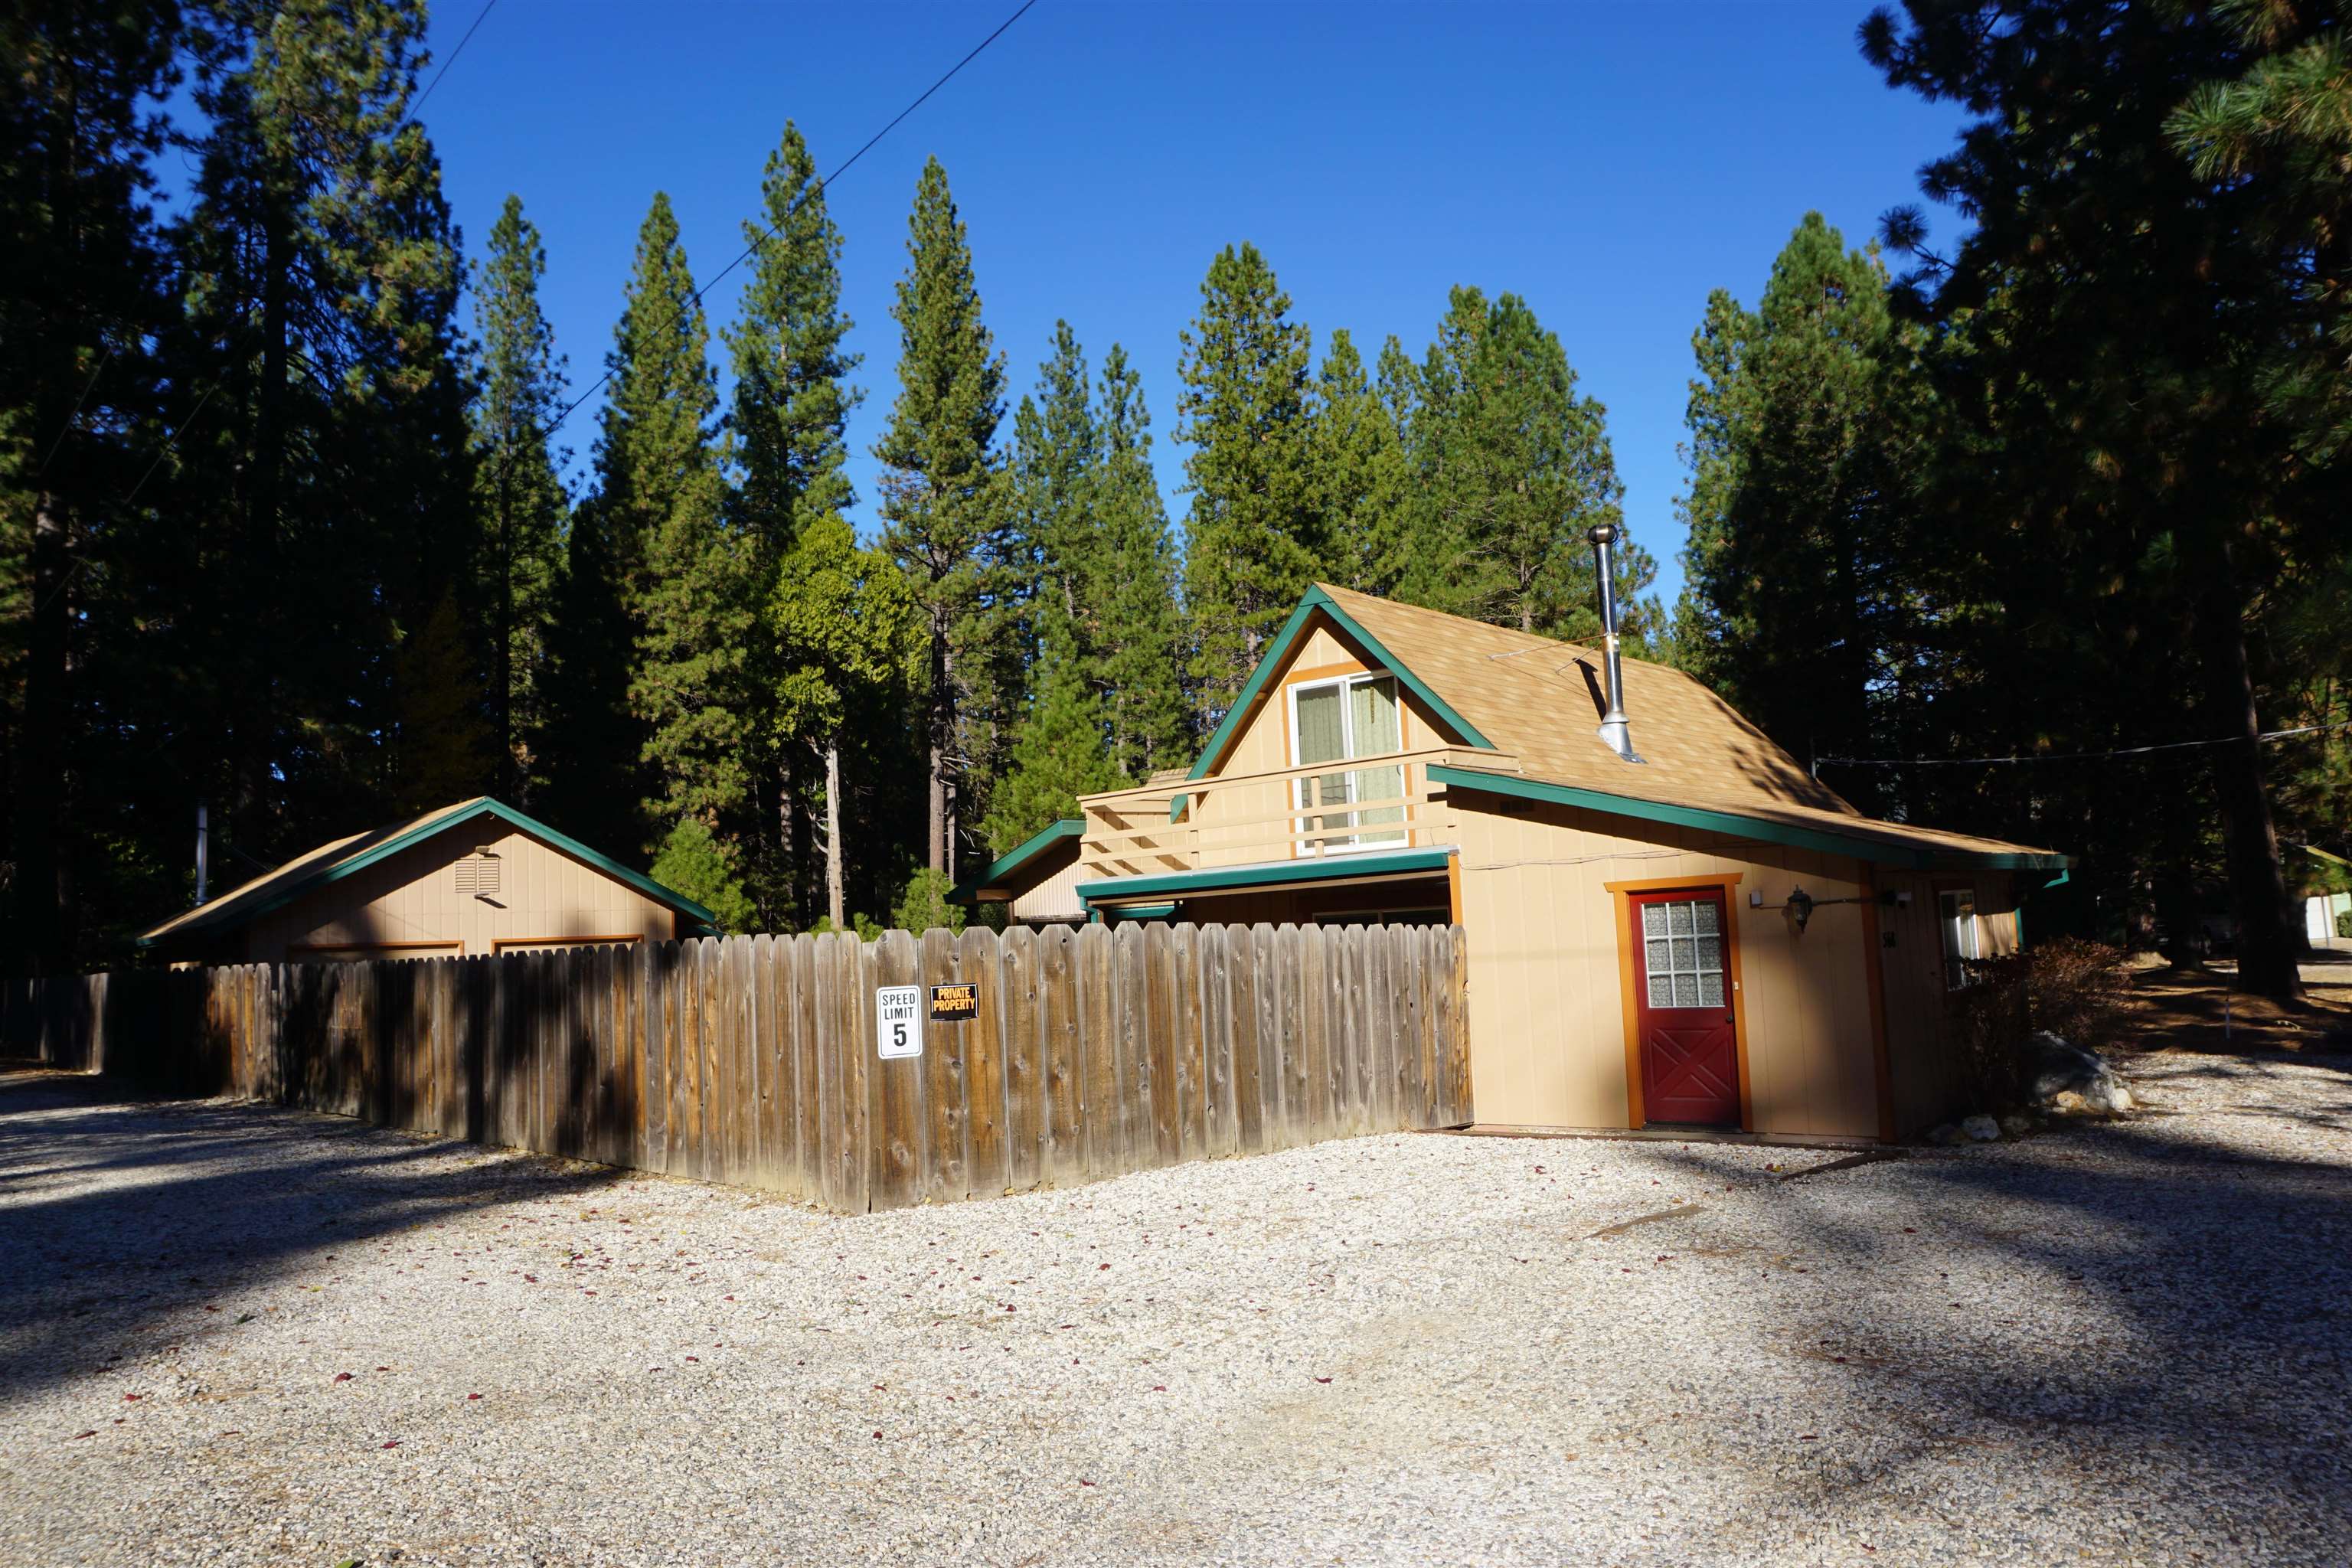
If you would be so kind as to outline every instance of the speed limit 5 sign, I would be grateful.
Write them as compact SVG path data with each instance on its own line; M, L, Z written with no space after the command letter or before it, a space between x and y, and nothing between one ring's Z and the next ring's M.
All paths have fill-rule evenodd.
M881 1058L919 1058L922 1052L922 989L916 985L877 987L877 1051Z

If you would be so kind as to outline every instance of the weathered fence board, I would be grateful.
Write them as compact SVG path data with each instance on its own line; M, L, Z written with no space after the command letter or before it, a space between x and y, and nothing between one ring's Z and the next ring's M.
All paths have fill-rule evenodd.
M198 1092L337 1111L403 1129L755 1187L854 1213L1086 1182L1202 1158L1269 1151L1348 1134L1459 1125L1470 1120L1465 953L1459 929L1140 925L988 931L733 938L461 959L223 968L0 981L0 1052L69 1068L105 1070ZM922 1019L922 1054L887 1060L877 1056L877 985L974 985L978 1012L964 1021Z

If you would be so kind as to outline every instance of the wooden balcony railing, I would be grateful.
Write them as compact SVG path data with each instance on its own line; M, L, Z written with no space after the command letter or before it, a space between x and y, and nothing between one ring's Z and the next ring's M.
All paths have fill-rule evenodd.
M1456 817L1442 794L1427 782L1429 765L1448 764L1509 773L1520 771L1516 757L1490 751L1441 747L1253 773L1231 774L1084 796L1085 828L1079 854L1084 879L1160 874L1306 858L1343 858L1348 855L1387 848L1422 847L1452 843ZM1171 822L1171 805L1181 796L1185 805Z

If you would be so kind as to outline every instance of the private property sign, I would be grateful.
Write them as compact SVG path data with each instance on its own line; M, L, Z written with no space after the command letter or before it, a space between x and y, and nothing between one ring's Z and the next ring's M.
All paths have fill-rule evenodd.
M877 987L877 1052L881 1058L917 1058L922 1054L922 987L911 985Z

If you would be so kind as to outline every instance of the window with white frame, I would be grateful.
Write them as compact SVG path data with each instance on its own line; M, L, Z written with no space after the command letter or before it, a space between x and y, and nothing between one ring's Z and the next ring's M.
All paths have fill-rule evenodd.
M1953 889L1938 892L1938 907L1947 990L1961 989L1971 983L1970 963L1980 958L1979 937L1973 889Z
M1402 750L1402 720L1394 678L1384 675L1369 675L1299 684L1289 688L1293 754L1300 765L1391 755ZM1403 841L1402 832L1361 830L1404 820L1402 804L1341 812L1320 811L1301 819L1307 854L1328 854ZM1405 773L1401 764L1311 774L1295 782L1296 805L1307 809L1362 802L1402 801Z

